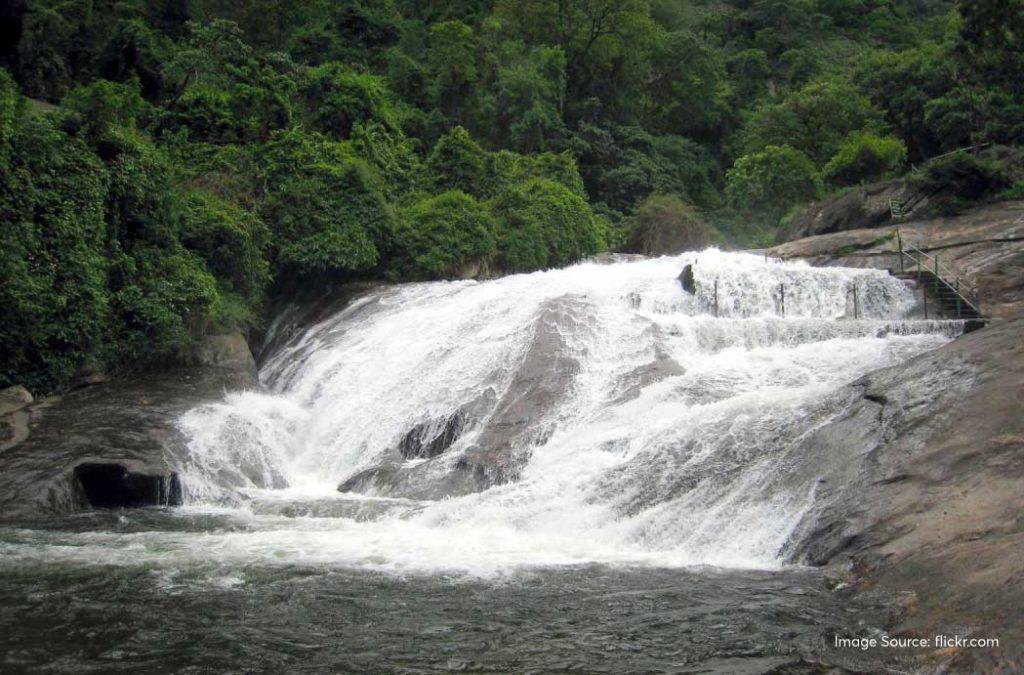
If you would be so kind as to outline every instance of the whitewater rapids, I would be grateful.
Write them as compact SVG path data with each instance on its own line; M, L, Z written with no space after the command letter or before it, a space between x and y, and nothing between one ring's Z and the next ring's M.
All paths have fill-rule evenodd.
M711 250L673 257L577 266L493 280L408 284L374 290L288 341L260 369L264 390L229 393L222 402L193 409L178 424L188 439L188 454L180 460L187 513L229 514L245 526L196 536L162 532L157 547L140 532L135 546L106 548L106 556L182 556L203 560L351 566L397 572L450 571L489 575L514 568L592 563L665 566L707 565L771 569L787 563L785 551L796 526L812 504L829 447L807 447L808 435L838 413L851 395L842 387L871 370L893 365L956 337L960 323L914 320L915 294L902 282L879 270L824 268ZM407 457L398 451L413 436L436 448L428 456ZM677 279L684 265L693 263L698 293L687 294ZM853 319L856 286L859 318Z

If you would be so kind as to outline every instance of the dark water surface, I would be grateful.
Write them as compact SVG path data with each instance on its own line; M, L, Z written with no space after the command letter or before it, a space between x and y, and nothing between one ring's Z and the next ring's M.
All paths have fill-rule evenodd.
M593 565L570 568L515 570L491 579L437 575L397 576L340 568L262 564L225 566L211 563L124 565L48 560L46 549L29 556L33 540L55 549L55 537L69 533L65 545L74 545L73 532L119 528L116 512L0 529L0 646L3 672L590 672L797 673L830 672L819 663L843 661L827 647L835 631L877 625L885 616L884 606L853 606L830 588L818 571L799 569L771 572L700 569L619 568ZM180 529L182 518L165 519L154 509L143 517L132 513L132 530L165 524ZM192 526L213 527L216 518Z

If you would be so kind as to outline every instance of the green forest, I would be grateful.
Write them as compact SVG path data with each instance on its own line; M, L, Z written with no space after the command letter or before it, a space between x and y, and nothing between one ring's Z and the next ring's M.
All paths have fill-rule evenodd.
M554 268L605 250L642 251L652 228L669 224L695 245L757 246L771 243L777 228L804 204L868 182L900 177L970 185L968 199L1024 198L1024 184L1003 164L976 149L1019 146L1024 138L1024 8L1022 0L419 0L153 0L13 0L0 9L0 309L0 387L18 382L38 391L60 390L82 374L184 360L198 336L259 327L267 298L300 284L459 278Z

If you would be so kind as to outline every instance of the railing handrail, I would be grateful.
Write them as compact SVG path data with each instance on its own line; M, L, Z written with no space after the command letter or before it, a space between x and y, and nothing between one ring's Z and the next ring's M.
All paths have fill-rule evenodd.
M977 292L977 287L968 284L953 270L943 265L936 255L932 255L916 246L904 243L897 227L896 236L898 247L897 254L901 256L900 260L905 257L918 265L919 270L924 269L933 273L937 280L955 293L959 298L980 315L980 303Z

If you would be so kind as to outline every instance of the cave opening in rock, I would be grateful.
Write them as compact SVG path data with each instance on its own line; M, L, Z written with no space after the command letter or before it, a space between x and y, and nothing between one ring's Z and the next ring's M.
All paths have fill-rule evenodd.
M176 473L165 475L156 475L130 472L125 466L115 463L85 463L76 467L74 473L89 504L96 508L137 508L149 506L173 506L180 505L182 501L182 493L179 479Z

